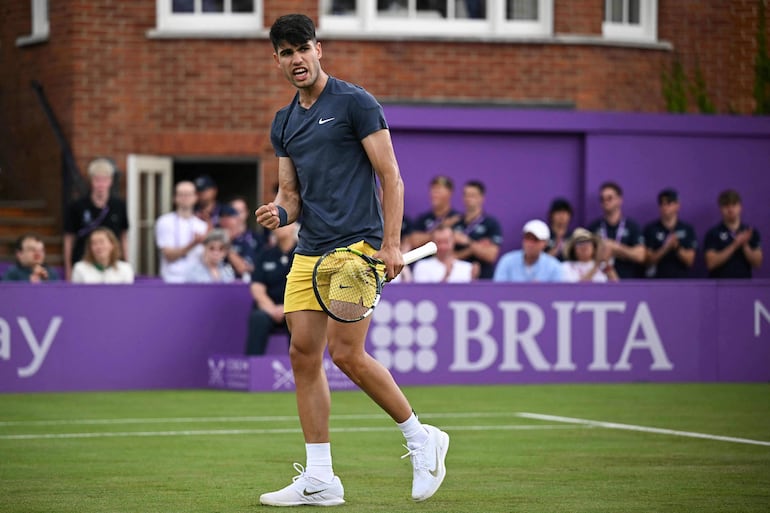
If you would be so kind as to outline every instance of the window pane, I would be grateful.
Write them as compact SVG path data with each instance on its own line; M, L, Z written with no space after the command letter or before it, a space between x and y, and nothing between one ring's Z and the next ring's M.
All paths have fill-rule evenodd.
M254 0L232 0L231 4L232 6L232 12L237 13L250 13L254 12Z
M220 13L224 12L224 0L203 0L203 4L202 8L203 12L216 13Z
M479 19L486 17L486 0L465 0L464 3L468 18Z
M417 0L417 9L419 17L433 18L440 17L445 18L447 13L447 0Z
M538 20L538 0L507 0L507 19L512 20Z
M607 0L606 6L608 12L606 12L605 19L610 22L617 23L623 23L623 0Z
M640 24L640 0L629 0L628 9L629 10L628 15L628 22L632 24Z
M401 16L406 17L408 14L408 7L407 0L378 0L378 14L388 16Z
M330 12L327 12L327 14L343 15L350 14L355 14L356 10L356 0L332 0L329 2L325 2L328 9L330 5Z
M194 0L173 0L172 7L172 13L190 13L194 12Z

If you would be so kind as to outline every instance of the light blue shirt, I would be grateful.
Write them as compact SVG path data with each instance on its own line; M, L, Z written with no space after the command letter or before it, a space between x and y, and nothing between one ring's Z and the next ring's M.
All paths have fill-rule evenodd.
M505 254L500 259L495 269L493 281L498 282L560 282L564 281L564 276L561 264L556 258L546 253L542 253L533 266L525 266L523 250L516 250Z

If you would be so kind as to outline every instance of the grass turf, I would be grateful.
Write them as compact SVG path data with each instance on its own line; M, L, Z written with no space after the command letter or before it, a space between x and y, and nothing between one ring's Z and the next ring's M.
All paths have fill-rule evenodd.
M517 417L514 412L530 412L742 438L770 442L770 384L627 384L621 385L471 386L406 388L406 392L423 420L444 427L451 435L447 480L434 498L418 505L409 500L411 466L399 457L403 452L401 435L389 419L360 392L333 393L332 438L335 469L346 487L346 512L587 512L767 512L770 504L770 446L575 425ZM259 494L285 486L294 474L291 462L304 462L304 450L292 393L256 394L212 391L152 391L142 392L0 395L0 512L34 512L207 512L244 512L269 509L259 506Z

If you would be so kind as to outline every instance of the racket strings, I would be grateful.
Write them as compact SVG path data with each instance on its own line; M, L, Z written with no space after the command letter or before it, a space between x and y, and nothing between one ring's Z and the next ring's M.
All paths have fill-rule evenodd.
M321 261L316 269L316 278L319 300L328 311L338 318L348 320L355 320L361 318L375 305L380 286L380 281L377 271L359 256L351 253L341 252L328 255Z

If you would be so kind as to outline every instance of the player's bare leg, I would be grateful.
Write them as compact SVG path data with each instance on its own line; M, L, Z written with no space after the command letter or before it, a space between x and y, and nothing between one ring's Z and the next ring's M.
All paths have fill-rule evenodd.
M407 399L387 369L365 351L364 346L366 335L371 317L355 323L340 323L330 319L327 327L329 353L335 364L357 385L397 422L407 441L407 453L404 457L410 456L414 471L412 491L412 498L417 501L427 500L436 492L442 483L446 473L445 460L449 444L449 436L444 432L430 425L421 424L414 413Z

